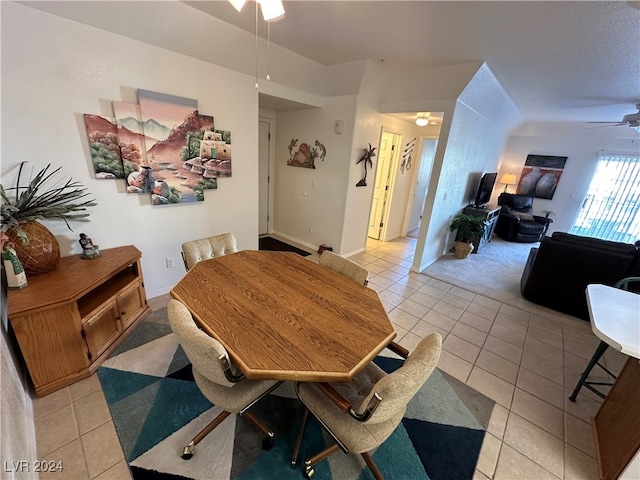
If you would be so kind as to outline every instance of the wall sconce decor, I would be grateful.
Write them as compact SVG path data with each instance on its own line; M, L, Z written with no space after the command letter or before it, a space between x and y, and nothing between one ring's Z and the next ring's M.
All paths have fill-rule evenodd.
M313 147L306 143L302 143L298 148L297 145L298 139L292 139L288 147L289 154L289 158L286 165L315 169L315 160L319 158L323 162L326 155L326 147L317 140L315 140ZM293 152L297 146L297 151Z
M401 164L400 166L401 172L403 174L406 168L407 171L411 169L412 165L412 153L415 145L416 137L409 142L405 146L404 153L403 151Z
M501 176L499 184L500 183L505 184L504 191L504 193L506 193L509 185L516 185L516 175L512 173L506 173Z
M372 159L375 155L375 147L372 147L369 142L369 147L363 149L363 153L362 157L358 160L356 164L364 162L364 174L361 180L357 182L356 187L367 186L366 180L367 172L367 162L372 170L373 166Z

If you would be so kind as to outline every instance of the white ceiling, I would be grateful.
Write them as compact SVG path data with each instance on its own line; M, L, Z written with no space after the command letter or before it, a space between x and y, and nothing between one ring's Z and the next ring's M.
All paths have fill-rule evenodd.
M407 69L442 66L477 61L485 61L527 120L594 121L619 121L624 114L636 112L635 104L640 102L640 11L636 2L540 1L285 1L286 18L271 25L271 41L321 64L328 65L363 59L382 62L389 68ZM249 2L239 14L227 1L185 2L202 11L251 32L255 31L255 11Z
M485 61L526 119L532 121L598 121L617 122L626 114L637 112L635 104L640 102L640 2L636 1L435 1L285 1L286 18L271 25L271 41L325 66L364 59L380 62L387 68L404 70ZM139 21L134 34L119 30L113 21L113 8L125 14L131 2L79 2L97 7L79 9L76 2L46 1L26 4L124 35L154 43L158 33L153 21ZM239 14L226 0L184 2L189 6L251 32L255 30L255 11L250 1ZM206 33L192 30L176 50L183 53L190 48L199 48L192 36L200 34L206 43ZM170 2L146 2L157 16ZM95 15L108 4L109 16ZM173 42L180 42L181 35L172 35Z

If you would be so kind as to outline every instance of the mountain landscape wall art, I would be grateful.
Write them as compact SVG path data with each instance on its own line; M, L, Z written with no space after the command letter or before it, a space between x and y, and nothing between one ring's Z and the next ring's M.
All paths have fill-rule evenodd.
M121 179L125 178L125 174L121 157L117 128L115 123L115 119L98 115L84 114L84 120L90 148L90 153L95 174L97 179Z
M151 194L152 205L161 205L204 201L204 190L217 189L217 178L231 176L231 132L227 130L216 130L214 126L214 116L199 114L197 100L145 90L138 90L138 103L112 102L114 118L88 114L84 116L96 178L111 179L126 179L128 193L142 193Z
M126 177L128 193L151 193L153 185L150 172L150 168L147 161L145 136L141 118L139 105L134 103L120 102L112 102L116 122L121 156Z

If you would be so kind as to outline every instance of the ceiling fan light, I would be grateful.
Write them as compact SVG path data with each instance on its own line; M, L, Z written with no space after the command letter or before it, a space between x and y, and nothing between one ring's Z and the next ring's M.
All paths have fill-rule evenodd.
M229 0L229 1L238 12L240 12L246 1L247 0Z
M429 123L429 118L424 116L418 116L416 119L416 125L421 126L419 127L427 126Z
M283 5L281 0L257 0L260 4L263 17L265 21L276 21L284 18L285 12Z

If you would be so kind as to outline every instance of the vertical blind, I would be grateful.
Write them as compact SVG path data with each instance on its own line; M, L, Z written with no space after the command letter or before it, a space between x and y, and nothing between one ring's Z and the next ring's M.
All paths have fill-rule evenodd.
M598 158L596 170L590 184L587 195L571 233L608 240L632 243L640 239L640 156L601 153Z

